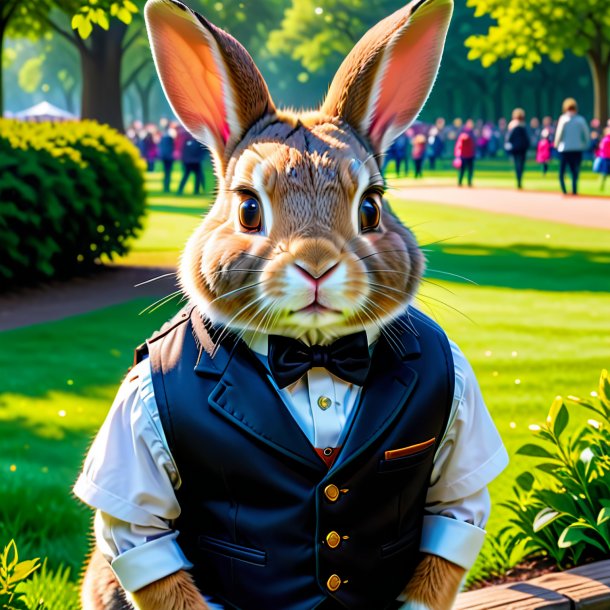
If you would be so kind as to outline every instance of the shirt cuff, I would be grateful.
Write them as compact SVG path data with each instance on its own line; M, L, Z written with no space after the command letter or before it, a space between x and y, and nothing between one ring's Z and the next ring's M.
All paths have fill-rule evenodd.
M194 566L187 560L176 540L179 532L173 532L133 548L123 553L111 562L111 567L122 587L129 592L134 592L148 585L182 569L189 569Z
M434 515L424 517L422 536L420 547L420 551L441 557L467 570L472 567L483 545L486 533L483 529L462 521L443 516Z

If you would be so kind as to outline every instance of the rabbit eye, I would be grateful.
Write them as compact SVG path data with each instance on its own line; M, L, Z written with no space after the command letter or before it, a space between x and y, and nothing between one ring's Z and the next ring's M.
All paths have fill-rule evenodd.
M368 194L363 200L360 206L360 230L364 232L376 229L379 225L381 214L380 206L374 194Z
M257 232L261 230L262 222L262 216L259 202L255 199L251 197L242 202L239 207L239 218L241 226L248 231Z

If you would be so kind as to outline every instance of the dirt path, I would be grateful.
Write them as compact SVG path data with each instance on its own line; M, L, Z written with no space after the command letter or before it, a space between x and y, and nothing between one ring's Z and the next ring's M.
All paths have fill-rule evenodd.
M176 290L176 280L174 275L138 286L135 285L165 274L173 273L174 269L114 266L105 268L90 276L63 281L57 281L31 288L25 288L6 295L0 294L0 331L56 320L142 297L151 297L151 302Z
M502 213L592 228L610 229L610 197L564 196L560 194L535 191L522 191L505 189L473 188L450 186L433 186L401 187L399 182L396 190L392 192L393 196L412 201L423 201L478 209L491 212Z

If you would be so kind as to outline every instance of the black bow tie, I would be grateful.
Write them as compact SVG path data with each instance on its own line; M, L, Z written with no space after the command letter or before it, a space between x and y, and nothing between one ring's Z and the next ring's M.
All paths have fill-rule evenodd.
M371 361L366 333L363 331L358 333L339 338L333 343L327 346L314 345L309 347L301 341L286 337L274 335L270 335L268 339L268 359L270 370L279 388L283 388L293 383L299 379L310 369L314 367L323 367L333 374L345 381L359 385L363 385L368 373Z

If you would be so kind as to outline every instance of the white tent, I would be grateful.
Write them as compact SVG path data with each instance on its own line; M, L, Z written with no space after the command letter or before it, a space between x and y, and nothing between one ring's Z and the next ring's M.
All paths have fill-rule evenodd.
M14 114L14 117L19 119L39 121L44 120L54 120L58 121L65 120L73 120L78 118L78 117L45 101L34 106L21 111Z

